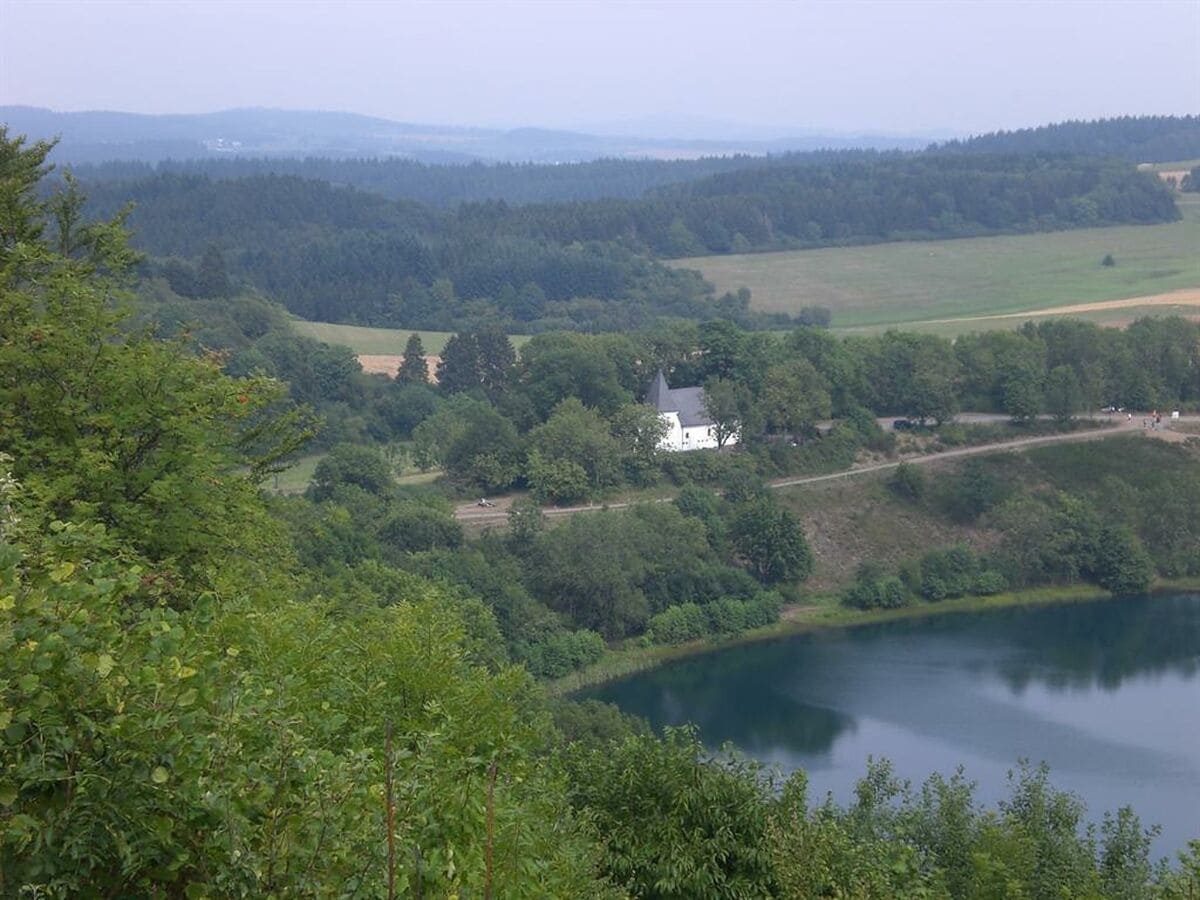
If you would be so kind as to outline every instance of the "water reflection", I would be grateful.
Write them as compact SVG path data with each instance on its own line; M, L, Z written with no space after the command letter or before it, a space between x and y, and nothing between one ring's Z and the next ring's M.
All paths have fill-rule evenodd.
M830 791L848 790L869 754L889 756L908 777L919 779L934 771L950 772L962 762L987 796L989 783L1000 793L1005 771L1020 757L1049 761L1061 786L1080 791L1097 811L1132 803L1147 820L1163 822L1169 849L1200 832L1200 596L1181 596L948 616L812 635L738 648L682 662L592 692L660 725L694 721L710 746L730 741L747 753L785 768L803 767L822 774Z

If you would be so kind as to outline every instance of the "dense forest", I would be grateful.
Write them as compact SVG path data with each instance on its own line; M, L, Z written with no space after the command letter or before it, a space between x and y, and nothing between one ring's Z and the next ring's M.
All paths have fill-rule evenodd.
M219 254L232 277L255 287L307 319L447 330L479 324L532 333L558 328L592 331L643 328L662 317L725 318L756 327L787 325L788 317L755 315L744 292L717 297L697 274L660 265L658 257L1028 231L1113 224L1169 221L1178 216L1171 192L1157 177L1122 163L1079 157L924 156L896 158L881 157L830 163L750 168L659 189L642 199L513 206L501 202L467 203L450 212L291 176L262 176L224 181L168 172L135 182L88 183L89 208L106 217L134 202L128 221L139 247L155 256L177 293L190 294L188 269L209 249ZM817 310L801 314L801 321L822 321Z
M1200 875L1197 844L1170 870L1150 862L1149 833L1127 808L1085 831L1083 802L1053 789L1044 770L1022 768L1000 807L983 806L964 777L932 778L918 794L898 783L885 763L871 766L848 808L809 798L803 773L782 782L736 757L709 754L687 730L657 736L608 707L549 700L525 666L548 674L593 656L602 635L691 627L694 614L683 604L652 612L683 589L712 629L758 623L807 571L807 546L793 519L749 480L717 497L697 486L673 504L583 518L546 530L532 509L516 515L508 533L465 543L436 501L404 494L365 459L331 453L307 497L273 502L261 490L270 473L307 441L314 423L277 379L232 373L232 357L195 346L186 336L165 340L128 318L135 258L119 222L85 223L70 195L36 199L48 146L0 139L0 893L5 896L88 897L432 896L717 898L1082 897L1184 899ZM592 414L548 357L552 342L526 358L525 393L546 451L570 452L566 417ZM760 339L717 326L696 366L715 366L731 381L754 377L738 364ZM466 369L479 382L443 402L479 404L482 417L515 388L492 367ZM904 378L955 370L950 345L895 355ZM823 332L797 332L784 357L815 391L808 341L837 357ZM275 330L271 308L259 301L228 320L261 339ZM1148 375L1162 392L1194 391L1163 368ZM1093 332L1078 333L1081 359L1064 353L1062 366L1086 363ZM336 384L337 353L318 368ZM430 390L404 382L381 390Z
M1070 121L1011 131L1001 131L937 145L938 151L977 153L1062 153L1120 157L1132 162L1167 162L1195 159L1200 153L1200 115L1183 116L1127 116L1089 121Z
M73 167L79 179L90 182L133 181L159 174L199 175L214 180L231 180L266 175L287 175L352 187L397 200L411 200L441 209L467 202L498 200L512 205L605 199L636 199L655 188L756 165L771 164L798 165L876 155L873 151L829 151L781 154L773 157L729 156L685 160L611 159L555 165L528 163L476 163L457 165L434 165L401 158L361 159L278 159L258 158L169 160L155 164L121 161Z

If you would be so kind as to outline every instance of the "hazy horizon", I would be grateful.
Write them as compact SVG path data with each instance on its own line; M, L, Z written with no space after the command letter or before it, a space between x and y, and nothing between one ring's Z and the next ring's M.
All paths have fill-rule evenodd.
M160 3L0 0L0 104L37 106L62 111L105 110L152 114L209 112L243 107L352 112L403 122L504 128L535 127L593 132L703 136L731 128L744 137L782 137L810 132L955 135L1025 127L1056 121L1147 114L1180 114L1200 112L1200 1L1030 3L1026 2L670 3L593 4L471 3ZM46 44L29 36L53 34L54 58L48 66Z

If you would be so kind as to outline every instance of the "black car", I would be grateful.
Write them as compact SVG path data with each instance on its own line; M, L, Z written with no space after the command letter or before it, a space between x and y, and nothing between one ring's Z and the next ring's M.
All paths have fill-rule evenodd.
M893 420L892 427L894 431L901 431L912 430L919 427L917 422L906 418Z

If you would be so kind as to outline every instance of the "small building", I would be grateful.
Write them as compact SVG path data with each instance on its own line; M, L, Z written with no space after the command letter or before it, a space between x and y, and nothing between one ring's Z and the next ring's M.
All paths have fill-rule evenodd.
M718 447L716 428L705 407L703 387L670 388L661 369L652 382L647 393L646 403L654 407L667 426L667 432L659 444L659 449L671 451L685 451ZM726 439L726 446L737 443L737 433Z

